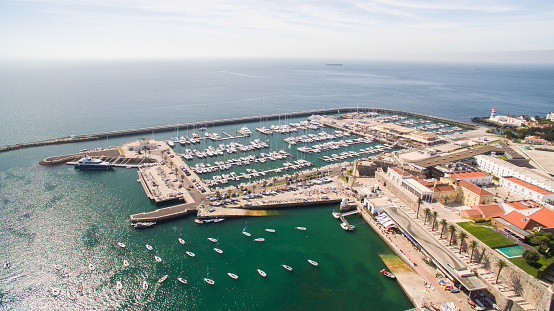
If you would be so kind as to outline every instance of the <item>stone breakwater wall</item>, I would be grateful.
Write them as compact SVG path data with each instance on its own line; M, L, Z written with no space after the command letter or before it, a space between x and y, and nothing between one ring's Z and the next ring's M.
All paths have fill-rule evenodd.
M539 280L523 271L518 267L496 251L484 244L464 229L456 224L455 225L458 233L464 230L468 236L465 244L467 249L467 241L474 240L478 242L478 247L474 254L475 260L490 271L495 273L494 280L498 271L496 264L499 260L503 260L507 263L506 267L502 269L499 279L499 283L505 285L513 290L526 301L533 303L538 310L553 310L553 306L554 294L551 286L547 287L542 284ZM376 171L376 178L380 184L386 183L386 188L406 204L410 208L417 212L417 197L403 189L399 186L388 179L382 170ZM488 287L488 291L494 296L496 302L503 310L520 311L526 310L523 306L519 304L517 300L512 300L499 290L488 280L476 273L479 279L485 283ZM420 216L425 208L425 203L422 203L420 210ZM442 214L450 211L439 211L439 219Z
M209 121L167 125L147 127L135 129L105 132L90 134L74 135L67 137L53 139L36 142L23 143L11 145L0 146L0 152L5 152L19 149L36 147L40 146L61 144L87 141L112 137L119 137L127 135L131 135L150 134L154 132L165 132L194 127L200 127L207 124L212 125L219 125L252 122L260 120L273 120L281 118L301 117L319 114L330 114L356 112L375 112L383 114L398 115L421 118L439 122L445 122L468 128L474 128L477 126L471 123L422 114L416 112L412 112L394 109L362 107L345 107L341 108L333 108L276 114L272 114L261 116L255 116L231 118Z

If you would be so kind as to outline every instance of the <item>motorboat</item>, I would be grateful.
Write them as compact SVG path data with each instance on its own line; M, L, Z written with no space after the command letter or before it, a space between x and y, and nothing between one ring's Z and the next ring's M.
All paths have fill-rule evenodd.
M195 254L193 252L187 251L186 250L186 254L191 257L195 257Z
M181 244L185 244L185 242L182 238L178 238L179 243Z
M146 247L148 250L152 250L153 248L151 245L147 244L146 243Z
M212 220L214 221L212 222L216 223L226 220L223 218L216 218Z
M355 226L354 225L350 225L350 228L352 229L349 229L347 224L343 222L340 226L341 226L341 228L347 231L349 231L355 229Z
M396 279L396 276L390 272L389 272L384 269L383 269L379 272L382 274L387 277L391 278L392 279Z
M161 277L158 281L158 283L162 283L167 279L168 275L165 275Z
M266 240L263 238L257 238L252 241L258 242L262 242Z
M257 271L262 277L266 277L267 275L265 272L260 269L257 269Z
M85 154L84 157L79 160L74 164L74 168L78 169L87 170L106 170L113 169L114 165L114 164L98 159L91 158L91 157Z
M216 284L215 283L212 279L206 278L204 278L204 281L209 284L212 285Z
M304 227L297 227L295 228L302 231L306 231L307 229Z
M213 238L209 237L211 238L207 238L208 240L212 242L216 243L219 241L217 239Z
M235 274L228 272L230 273L227 273L230 277L234 279L238 279L238 276Z
M148 283L145 279L142 284L142 288L145 290L149 289L148 288Z
M314 266L318 266L318 263L316 261L309 259L307 261Z
M123 287L122 283L119 281L117 281L116 284L116 288L119 290L121 290Z
M127 246L123 243L119 242L117 243L119 247L120 245L121 248L125 248Z
M185 284L187 284L187 280L180 277L177 277L177 280L182 283Z
M248 232L244 231L242 231L242 234L249 237L252 235Z
M333 212L332 214L334 218L339 219L341 215L341 213L337 212Z
M123 260L123 265L124 267L128 267L129 266L129 262L127 260Z
M161 262L162 260L159 256L155 256L155 261L157 262Z
M275 232L275 229L272 229L268 228L266 229L265 230L265 231L273 233Z
M133 226L135 229L139 229L151 227L155 225L157 223L155 222L136 222L138 223L134 223Z
M287 265L283 264L281 266L287 270L290 271L294 270L293 269L293 268Z
M214 251L220 254L224 253L223 252L222 250L218 248L214 248Z

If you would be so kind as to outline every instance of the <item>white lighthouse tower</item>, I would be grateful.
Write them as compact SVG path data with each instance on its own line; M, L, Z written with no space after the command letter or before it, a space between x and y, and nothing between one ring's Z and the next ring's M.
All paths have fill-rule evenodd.
M491 114L490 116L490 120L494 120L496 116L496 107L492 108Z

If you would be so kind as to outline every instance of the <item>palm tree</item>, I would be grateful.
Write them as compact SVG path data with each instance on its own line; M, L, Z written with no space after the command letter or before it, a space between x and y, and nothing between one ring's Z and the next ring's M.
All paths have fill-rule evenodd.
M437 223L438 212L436 211L435 210L432 214L433 223L432 226L432 231L436 230L435 229L435 226Z
M459 252L461 255L462 248L464 241L468 236L466 232L465 231L461 231L458 236L458 237L460 241L460 247Z
M496 263L496 267L500 268L499 269L497 274L496 283L496 284L498 283L498 279L501 271L503 268L507 266L507 265L506 261L502 260L500 260Z
M174 168L174 172L176 176L178 172L178 168Z
M428 219L431 214L431 209L427 207L428 208L425 208L424 212L425 216L424 225L426 224Z
M451 235L450 239L449 244L450 247L452 244L453 238L455 234L456 230L456 228L454 224L451 224L448 228L448 233L449 231Z
M447 227L448 223L446 219L442 219L440 222L441 228L441 232L440 239L442 239L443 234L445 230L443 230Z
M271 180L273 181L273 184L276 188L277 184L277 178L275 177Z
M423 203L423 200L420 196L417 201L418 205L418 207L416 215L416 220L419 216L419 212L421 203Z
M228 189L227 193L229 197L231 197L232 191L231 189Z
M296 184L298 181L298 179L299 175L297 171L294 175L295 181Z
M255 193L256 185L253 185L252 188L252 192Z
M470 247L468 248L472 250L471 251L470 264L473 260L474 254L474 252L477 248L478 244L478 242L474 240L472 240L468 247Z
M265 189L266 187L268 182L265 180L262 182L262 185Z

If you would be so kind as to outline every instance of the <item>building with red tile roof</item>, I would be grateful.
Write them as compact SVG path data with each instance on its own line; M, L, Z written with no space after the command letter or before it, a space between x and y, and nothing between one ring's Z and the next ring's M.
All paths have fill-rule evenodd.
M476 185L488 185L492 183L492 176L482 172L478 171L474 172L463 172L451 174L451 178L458 180L462 179Z
M500 179L500 185L508 190L518 194L525 198L538 202L545 202L549 203L554 202L554 193L550 191L531 184L515 177L505 177Z
M476 219L479 218L484 218L486 219L494 217L502 217L505 213L501 206L497 204L486 204L482 205L473 206L469 209L463 210L460 212L460 216L463 217Z
M484 204L491 204L493 201L493 195L487 191L478 186L471 183L463 179L456 184L460 187L459 194L460 192L460 199L461 203L467 206L472 206Z

